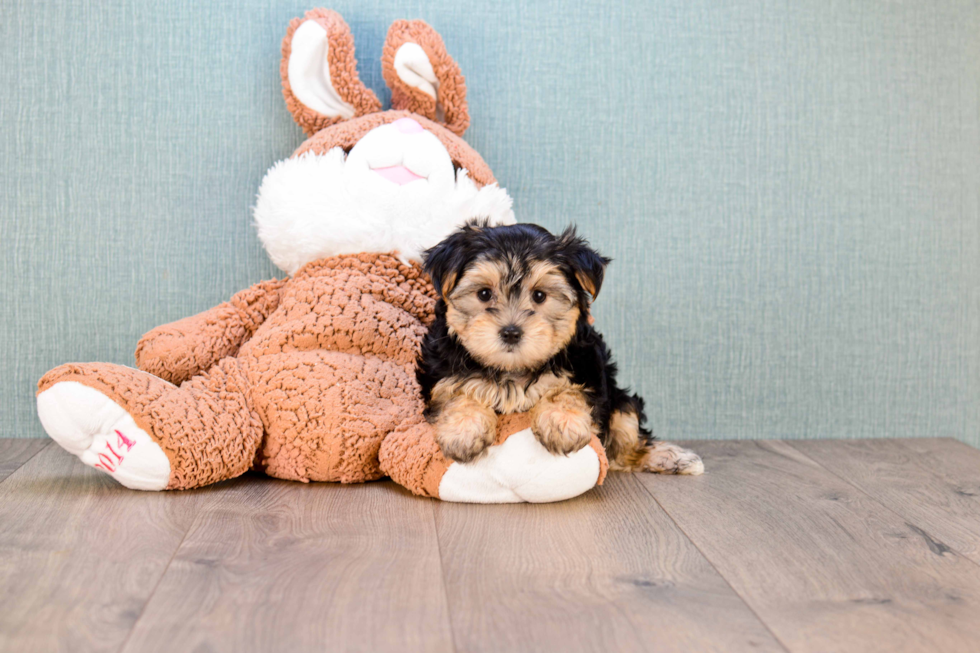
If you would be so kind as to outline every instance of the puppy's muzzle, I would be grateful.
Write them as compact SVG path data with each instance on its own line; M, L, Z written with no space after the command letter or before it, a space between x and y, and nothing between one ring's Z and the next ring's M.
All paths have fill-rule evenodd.
M501 340L508 345L514 345L518 344L522 337L523 333L522 329L515 325L509 325L502 328L499 333Z

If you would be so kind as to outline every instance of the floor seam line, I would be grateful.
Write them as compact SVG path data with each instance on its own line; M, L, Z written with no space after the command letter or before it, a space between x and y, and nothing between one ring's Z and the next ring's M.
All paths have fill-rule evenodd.
M445 570L443 563L443 556L440 536L435 516L436 507L435 503L436 499L429 499L430 503L430 515L433 527L433 531L436 541L439 558L440 579L447 611L447 617L451 640L452 649L454 653L459 650L457 645L450 603L446 581Z
M14 470L0 481L0 485L1 485L17 473L28 463L35 457L51 446L54 441L48 438L48 442L25 460Z
M792 649L782 641L750 603L729 581L697 543L683 528L646 485L634 476L634 480L661 509L678 529L688 540L722 580L742 602L746 607L786 653L792 653Z
M184 543L187 537L199 520L203 511L203 507L194 518L181 538L173 553L168 561L161 574L140 610L139 614L134 621L132 626L118 649L119 653L123 653L127 645L139 622L145 614L147 607L158 590L170 567Z
M781 440L798 453L802 455L828 473L837 478L858 491L902 520L909 525L913 525L929 535L931 538L945 546L957 556L976 566L980 566L980 562L975 561L963 553L935 535L929 530L918 524L916 520L899 512L879 499L863 488L846 478L838 474L818 460L814 459L805 452L791 444L789 440Z

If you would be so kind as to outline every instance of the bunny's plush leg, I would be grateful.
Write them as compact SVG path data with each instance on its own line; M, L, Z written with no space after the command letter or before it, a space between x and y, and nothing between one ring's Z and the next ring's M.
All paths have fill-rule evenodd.
M395 481L417 495L458 502L480 503L549 502L565 500L583 493L604 481L608 464L601 443L594 434L588 446L569 455L551 454L531 431L532 417L526 413L499 416L495 441L478 460L468 463L458 463L446 458L437 443L434 428L419 413L408 418L384 439L380 449L380 468Z
M437 442L433 426L427 423L420 410L417 415L408 418L383 440L379 454L381 469L395 481L417 495L438 498L441 479L452 462L444 457Z
M127 487L144 490L183 489L198 487L240 475L252 466L263 432L262 424L249 404L247 379L237 359L228 358L219 362L206 373L195 377L179 387L149 374L123 366L102 363L62 365L46 374L39 383L37 399L39 417L48 434L60 445L90 466L103 470Z

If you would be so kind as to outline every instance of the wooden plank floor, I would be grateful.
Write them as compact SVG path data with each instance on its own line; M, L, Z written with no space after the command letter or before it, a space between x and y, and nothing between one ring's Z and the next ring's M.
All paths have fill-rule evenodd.
M0 651L10 651L737 651L980 651L980 452L951 439L693 442L709 472L698 478L611 474L605 485L575 500L558 504L486 506L449 504L415 498L390 482L351 486L288 483L253 475L189 493L130 492L46 441L0 440Z

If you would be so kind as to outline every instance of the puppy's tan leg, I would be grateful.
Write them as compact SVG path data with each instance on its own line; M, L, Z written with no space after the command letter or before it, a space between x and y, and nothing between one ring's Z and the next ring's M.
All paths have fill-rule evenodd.
M538 401L531 411L531 425L532 431L541 444L551 453L566 455L586 447L597 430L592 419L591 408L580 388L568 387Z
M609 436L605 447L610 461L610 469L621 471L642 471L666 474L699 475L704 472L704 466L700 457L693 452L682 448L672 443L659 441L645 442L640 437L639 426L636 414L628 411L616 411L611 415Z
M446 458L461 462L469 462L477 458L494 442L497 428L497 417L494 411L482 403L465 396L457 396L447 402L439 413L434 424L436 440Z

